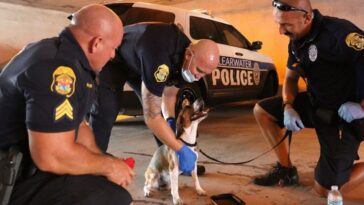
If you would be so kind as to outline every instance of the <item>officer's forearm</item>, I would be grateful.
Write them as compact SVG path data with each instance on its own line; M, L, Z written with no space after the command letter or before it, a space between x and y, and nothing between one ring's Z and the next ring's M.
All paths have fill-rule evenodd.
M107 174L110 170L108 169L112 163L113 157L108 155L103 154L99 154L92 152L84 147L85 146L76 143L72 150L66 154L61 157L54 159L53 166L49 171L57 174L61 174L82 175L87 174L107 176Z
M175 113L176 97L177 94L179 89L173 86L169 87L166 87L164 90L162 98L162 110L164 118L172 117L175 118L177 117Z
M86 121L83 121L80 125L78 130L76 142L85 146L86 148L95 153L103 153L97 145L95 140L95 136L92 131L90 127L86 124Z
M29 142L31 157L37 167L41 170L53 173L60 174L82 175L83 174L106 175L108 172L107 167L109 167L113 160L111 156L95 153L86 148L84 145L75 142L75 131L70 131L58 133L47 133L31 131L29 129Z
M156 116L153 118L149 116L144 116L146 124L161 141L176 151L181 149L183 145L181 141L177 140L175 134L165 120L159 115L160 116Z
M296 74L291 72L294 72L288 69L287 70L286 76L285 78L282 89L282 93L283 103L286 104L293 104L293 103L298 91L298 76L294 75Z
M295 98L297 94L298 86L290 82L285 81L284 85L282 89L282 92L283 104L293 104Z
M103 153L97 145L95 139L95 137L91 129L86 123L86 121L83 121L80 125L79 127L78 134L76 142L85 146L86 148L95 153Z
M175 135L172 130L168 125L161 115L162 98L151 93L146 87L144 83L142 83L142 92L143 112L145 121L147 125L153 132L156 136L175 151L180 150L183 144L181 141L177 140Z

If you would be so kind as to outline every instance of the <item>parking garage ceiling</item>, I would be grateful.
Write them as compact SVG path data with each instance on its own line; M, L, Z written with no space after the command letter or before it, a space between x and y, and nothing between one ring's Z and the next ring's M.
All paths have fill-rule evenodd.
M116 2L110 0L106 1L98 0L61 0L57 1L53 0L0 0L0 2L5 2L15 4L19 4L27 6L31 6L39 8L44 8L63 11L70 12L74 11L83 6L84 5L91 3L101 3ZM171 5L193 1L191 0L141 0L144 2L154 3L166 5ZM121 2L136 2L134 1L118 1Z

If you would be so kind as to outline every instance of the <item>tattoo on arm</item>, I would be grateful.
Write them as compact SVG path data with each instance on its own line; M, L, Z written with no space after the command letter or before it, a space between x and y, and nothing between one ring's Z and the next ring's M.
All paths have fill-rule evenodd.
M148 90L143 82L142 83L142 100L144 116L150 118L154 118L161 115L161 108L162 98L157 96L153 94Z

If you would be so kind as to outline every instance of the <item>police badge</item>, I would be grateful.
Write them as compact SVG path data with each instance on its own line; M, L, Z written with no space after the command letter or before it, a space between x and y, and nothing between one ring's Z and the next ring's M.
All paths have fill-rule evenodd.
M311 44L308 50L309 60L310 58L311 62L315 62L317 58L318 54L318 51L316 45L312 44L312 46Z
M169 73L169 67L165 64L162 65L161 64L155 72L154 75L156 81L159 82L165 82L167 80Z
M62 95L66 95L66 97L69 97L74 93L75 89L75 85L76 77L73 70L69 67L65 66L59 66L53 73L52 78L53 76L53 79L51 87L51 91L54 92L54 91L59 94Z
M351 33L349 34L348 34L345 40L345 41L349 48L350 47L358 51L363 50L364 48L364 36L357 33Z

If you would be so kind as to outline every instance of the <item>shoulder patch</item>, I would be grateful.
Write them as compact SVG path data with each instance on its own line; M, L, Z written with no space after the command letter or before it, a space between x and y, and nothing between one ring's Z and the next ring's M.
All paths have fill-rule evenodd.
M363 50L364 48L364 36L360 34L356 33L352 33L348 34L345 40L346 43L348 47L350 47L358 51Z
M165 82L167 80L169 73L169 67L165 64L161 65L160 65L156 71L155 70L154 76L157 82Z
M73 108L70 102L69 102L67 98L66 100L57 107L56 106L55 113L55 121L59 120L60 119L65 116L71 120L73 120Z
M69 67L65 66L58 66L52 75L53 80L52 81L51 88L50 88L52 92L55 92L61 95L68 97L72 96L75 90L75 86L76 78L74 71Z

